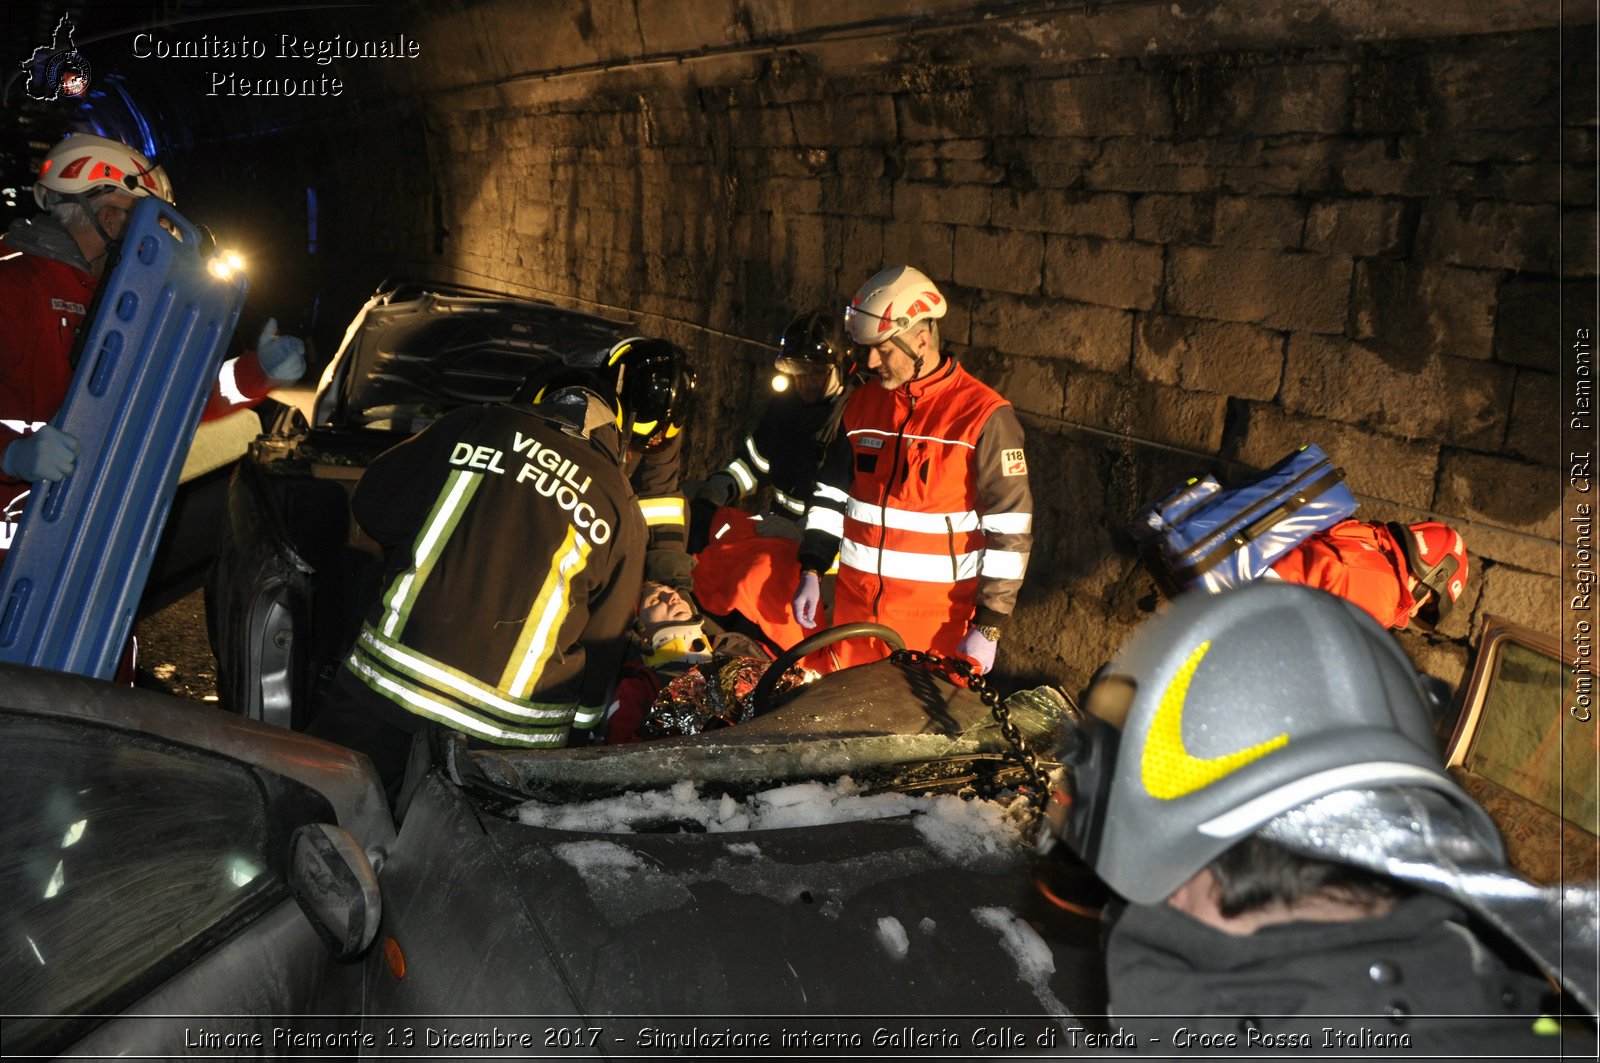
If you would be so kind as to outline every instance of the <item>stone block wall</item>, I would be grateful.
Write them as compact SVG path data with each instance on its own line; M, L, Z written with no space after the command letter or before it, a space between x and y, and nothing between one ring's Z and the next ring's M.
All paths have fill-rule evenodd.
M621 315L687 345L699 363L703 409L690 442L694 474L720 465L762 398L771 342L791 311L843 302L879 266L905 261L924 269L948 292L947 344L1023 412L1038 500L1036 553L1001 668L1079 686L1156 600L1124 529L1138 506L1189 474L1261 468L1303 442L1320 442L1346 470L1368 519L1447 519L1465 532L1475 573L1466 598L1438 633L1402 637L1418 661L1454 682L1488 612L1558 632L1560 454L1556 411L1560 339L1593 306L1595 114L1561 100L1595 79L1584 26L1561 28L1556 4L1460 4L1433 20L1409 6L1310 4L1325 17L1288 23L1265 7L1257 25L1196 5L1065 5L1054 14L962 20L956 7L881 3L866 5L880 31L832 32L795 4L698 5L695 25L614 10L551 34L584 46L557 57L530 26L417 75L417 114L376 115L345 135L374 149L343 154L339 211L354 272L385 263ZM374 159L422 156L427 172L394 187L357 180ZM412 28L426 46L467 11L444 8ZM511 4L472 5L485 26ZM748 47L689 48L709 36Z

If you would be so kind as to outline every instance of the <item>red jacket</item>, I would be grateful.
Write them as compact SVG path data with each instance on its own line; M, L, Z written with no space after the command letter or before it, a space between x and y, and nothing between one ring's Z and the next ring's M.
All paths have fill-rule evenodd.
M1322 589L1351 601L1389 628L1405 627L1416 603L1411 591L1403 551L1383 525L1349 519L1310 537L1274 564L1269 571L1277 578Z
M52 419L67 396L74 370L71 355L100 281L93 274L66 263L28 252L13 251L0 240L0 461L13 441ZM208 420L259 401L273 387L252 351L225 363L202 418ZM0 511L28 491L30 484L0 472ZM0 551L8 546L16 528L0 517Z
M841 427L818 478L800 554L804 567L825 570L836 548L839 559L834 622L877 621L897 631L909 647L954 656L970 622L1001 626L1013 611L1031 550L1032 505L1021 426L1008 402L948 358L931 374L890 392L874 380L855 390L846 406ZM883 656L860 639L845 643L836 656L845 665Z
M799 543L788 538L760 536L755 516L726 506L715 513L712 540L700 554L692 575L694 598L705 611L721 617L737 613L756 625L775 646L790 648L813 632L799 626L789 602L800 579ZM819 626L829 626L826 605L819 605Z

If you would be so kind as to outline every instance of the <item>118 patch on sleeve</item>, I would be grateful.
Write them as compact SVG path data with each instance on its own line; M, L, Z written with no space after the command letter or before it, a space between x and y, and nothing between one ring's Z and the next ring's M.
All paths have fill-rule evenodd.
M1027 467L1023 449L1019 448L1002 450L1001 461L1004 476L1018 476L1027 474Z

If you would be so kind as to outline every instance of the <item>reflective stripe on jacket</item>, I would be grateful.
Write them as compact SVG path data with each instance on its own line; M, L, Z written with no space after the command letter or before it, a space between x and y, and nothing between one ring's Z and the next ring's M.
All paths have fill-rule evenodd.
M653 446L628 449L624 468L648 528L650 548L683 552L687 550L687 503L680 489L684 435L680 432Z
M807 403L791 390L774 396L749 434L744 439L740 453L723 470L736 481L740 499L746 498L764 485L772 486L774 510L799 518L804 514L827 448L819 438L834 422L838 407L846 398L846 393L815 403Z

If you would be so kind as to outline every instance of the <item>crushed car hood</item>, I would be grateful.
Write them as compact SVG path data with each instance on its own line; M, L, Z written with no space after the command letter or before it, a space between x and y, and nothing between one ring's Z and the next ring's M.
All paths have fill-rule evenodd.
M411 966L402 981L389 968L374 966L370 989L391 1013L457 1016L452 1025L465 1029L458 1002L471 999L480 1015L655 1016L874 1016L983 1015L1049 1016L1063 1025L1104 1008L1096 925L1049 908L1034 889L1021 833L993 805L948 796L900 799L903 807L868 809L869 818L851 820L842 806L874 799L848 792L766 795L780 805L823 802L846 818L781 829L628 833L554 829L487 815L452 797L453 787L437 773L425 781L383 878L406 888L385 888L385 903L413 908L392 913L410 936L396 944L408 954L435 958L433 967ZM405 844L412 831L436 842L423 851ZM696 798L722 807L729 802L708 789ZM607 1019L620 1037L633 1028Z

